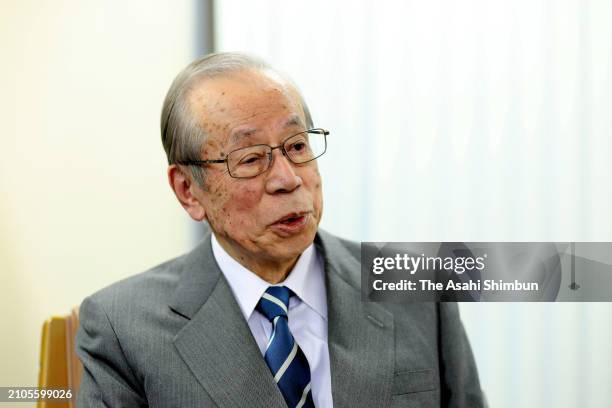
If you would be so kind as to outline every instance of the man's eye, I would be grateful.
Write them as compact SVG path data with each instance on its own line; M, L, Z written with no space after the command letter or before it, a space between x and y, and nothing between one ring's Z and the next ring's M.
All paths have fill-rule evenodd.
M252 155L254 154L246 156L238 162L241 165L248 165L255 164L264 159L264 156L258 155Z
M305 141L297 141L299 142L292 143L290 147L289 146L289 150L297 152L300 152L306 149L307 147L307 145Z

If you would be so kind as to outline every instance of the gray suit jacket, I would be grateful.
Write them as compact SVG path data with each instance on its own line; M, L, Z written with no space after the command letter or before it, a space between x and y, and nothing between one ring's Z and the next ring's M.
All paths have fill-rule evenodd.
M85 299L80 308L80 326L77 336L77 352L85 367L78 399L78 407L284 407L285 403L224 277L214 259L209 234L194 250L148 271L112 285ZM470 348L454 303L381 304L361 302L360 294L360 246L319 230L315 242L325 261L328 308L328 341L331 369L332 398L335 407L481 407L482 400L477 373Z

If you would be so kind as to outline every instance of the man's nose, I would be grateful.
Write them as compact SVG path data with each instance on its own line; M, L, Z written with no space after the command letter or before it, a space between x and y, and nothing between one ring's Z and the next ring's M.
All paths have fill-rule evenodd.
M288 192L290 192L302 185L302 179L297 175L295 166L290 161L282 152L280 148L275 151L273 149L271 158L272 162L266 178L266 191L270 194Z

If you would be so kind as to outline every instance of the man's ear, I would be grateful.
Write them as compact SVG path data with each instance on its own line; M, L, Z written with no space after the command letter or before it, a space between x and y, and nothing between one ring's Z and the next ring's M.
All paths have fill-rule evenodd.
M196 221L201 221L206 220L206 212L204 207L201 202L201 195L203 191L196 181L181 168L178 165L172 164L168 168L167 173L170 186L174 192L179 202L192 218Z

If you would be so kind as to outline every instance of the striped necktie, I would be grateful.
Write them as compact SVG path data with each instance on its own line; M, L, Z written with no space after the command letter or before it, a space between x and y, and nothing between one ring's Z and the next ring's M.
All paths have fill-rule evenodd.
M310 370L307 359L295 341L289 329L287 312L290 298L293 293L286 286L271 286L264 293L257 306L257 310L263 314L273 325L273 330L266 349L264 357L289 408L314 408L314 403L312 398Z

